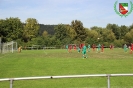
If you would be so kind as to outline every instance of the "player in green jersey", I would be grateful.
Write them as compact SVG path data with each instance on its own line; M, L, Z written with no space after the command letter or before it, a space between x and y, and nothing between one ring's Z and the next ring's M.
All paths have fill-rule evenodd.
M88 44L88 52L90 52L90 48L91 48L90 44Z
M126 44L124 44L124 51L127 52L127 48L128 49Z
M86 51L87 47L84 45L82 49L83 59L88 57L86 55Z

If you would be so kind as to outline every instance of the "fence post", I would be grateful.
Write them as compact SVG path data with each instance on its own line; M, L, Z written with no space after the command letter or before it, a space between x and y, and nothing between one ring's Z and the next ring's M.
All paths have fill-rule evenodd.
M106 88L110 88L110 75L107 75L107 79L108 87Z
M13 40L12 42L12 54L13 52Z
M13 79L10 79L10 88L13 88Z

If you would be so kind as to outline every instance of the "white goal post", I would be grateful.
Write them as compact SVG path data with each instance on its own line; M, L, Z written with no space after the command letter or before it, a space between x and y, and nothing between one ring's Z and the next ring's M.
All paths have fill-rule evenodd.
M3 53L7 53L11 52L12 53L16 51L17 51L17 46L18 48L17 43L18 42L10 41L12 42L2 43L1 44L1 52Z

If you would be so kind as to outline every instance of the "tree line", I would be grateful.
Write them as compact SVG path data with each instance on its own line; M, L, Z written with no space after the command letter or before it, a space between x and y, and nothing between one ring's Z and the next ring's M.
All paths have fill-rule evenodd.
M47 46L60 46L70 44L78 44L82 43L97 44L105 44L103 45L108 46L111 44L115 45L117 47L122 47L122 45L126 43L127 44L133 43L133 24L132 24L129 26L127 26L123 25L119 26L116 24L107 24L105 28L94 26L90 28L85 28L80 20L72 20L70 24L65 24L49 25L39 24L37 20L34 18L27 18L27 19L24 24L19 18L9 17L11 18L1 19L0 20L0 37L2 38L2 42L15 41L17 41L19 46L24 46L38 45Z

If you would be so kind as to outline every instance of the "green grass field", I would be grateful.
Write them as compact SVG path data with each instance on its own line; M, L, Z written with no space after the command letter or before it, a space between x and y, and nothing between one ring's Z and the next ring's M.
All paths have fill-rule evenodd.
M24 50L20 53L14 53L0 54L0 79L5 78L17 78L21 77L50 76L74 75L98 74L119 74L123 73L124 74L129 73L133 73L133 54L129 54L129 50L126 54L123 49L119 48L121 49L116 49L112 50L106 49L105 48L104 53L98 53L91 51L92 52L87 52L88 58L86 59L82 59L82 53L77 53L77 51L72 50L72 53L68 53L65 49L59 49L39 50ZM50 79L32 80L28 80L14 81L13 84L13 88L107 88L107 77L90 77L88 78L74 78L54 79ZM125 77L111 77L111 88L133 88L133 76L127 76ZM0 88L9 88L10 81L4 81L4 82L0 82Z

